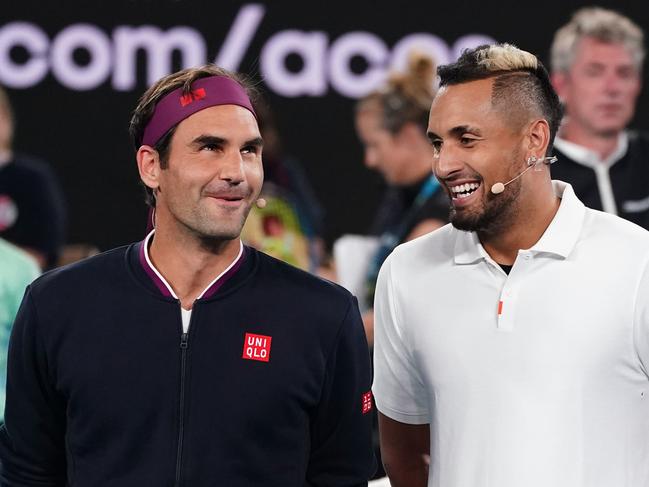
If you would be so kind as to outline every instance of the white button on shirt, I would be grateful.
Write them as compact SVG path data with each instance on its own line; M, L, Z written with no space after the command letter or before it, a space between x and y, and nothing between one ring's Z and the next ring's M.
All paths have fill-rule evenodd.
M375 379L373 389L378 409L387 416L408 424L430 424L432 449L429 487L637 487L649 485L649 330L649 232L615 216L584 208L569 185L554 181L555 191L562 201L557 214L540 240L531 249L521 250L508 276L485 252L475 233L457 231L451 225L398 247L381 268L375 300Z

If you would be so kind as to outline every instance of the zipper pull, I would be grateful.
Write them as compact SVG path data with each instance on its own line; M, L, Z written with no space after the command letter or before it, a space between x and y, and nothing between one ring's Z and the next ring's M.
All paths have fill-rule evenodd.
M180 348L182 349L186 349L188 346L188 333L182 333L181 338Z

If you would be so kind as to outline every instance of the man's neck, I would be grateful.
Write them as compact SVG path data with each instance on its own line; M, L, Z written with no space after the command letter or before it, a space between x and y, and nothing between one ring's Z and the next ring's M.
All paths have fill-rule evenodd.
M157 270L161 273L177 295L184 309L191 309L194 302L213 280L230 266L239 254L241 246L239 239L204 242L192 236L168 230L164 225L158 224L149 252L150 259Z
M543 189L539 188L539 193L530 201L523 201L517 214L511 221L492 232L479 232L478 236L485 250L496 263L507 265L513 265L520 249L528 249L535 245L540 239L552 221L559 207L561 200L555 195L549 179Z
M600 160L604 161L613 154L618 147L620 132L603 134L597 134L567 120L559 135L563 139L588 149L594 152L598 155Z
M13 154L11 149L9 148L0 148L0 166L2 166L8 163L12 160Z

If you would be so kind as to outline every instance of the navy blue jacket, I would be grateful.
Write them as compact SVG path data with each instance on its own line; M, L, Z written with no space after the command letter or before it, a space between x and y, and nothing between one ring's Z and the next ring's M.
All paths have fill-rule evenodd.
M371 444L370 366L366 341L355 299L346 291L247 247L242 266L213 296L195 301L188 335L182 333L179 301L163 295L149 278L138 259L139 244L133 244L44 275L29 286L12 332L9 355L5 424L0 431L0 486L78 486L82 487L245 486L363 486L375 467ZM270 347L246 348L246 333L270 337Z

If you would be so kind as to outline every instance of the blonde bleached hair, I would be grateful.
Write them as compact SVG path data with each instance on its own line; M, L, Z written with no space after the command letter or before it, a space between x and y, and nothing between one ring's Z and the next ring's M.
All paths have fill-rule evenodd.
M522 50L511 44L502 44L492 45L478 53L478 64L488 71L494 72L503 71L536 70L539 62L536 56L526 51Z
M559 29L555 34L551 49L550 64L553 72L565 72L569 70L573 62L579 41L586 37L609 43L618 43L623 45L629 52L637 69L641 70L645 55L644 36L642 29L628 18L615 11L596 7L585 7L575 12L570 21Z

